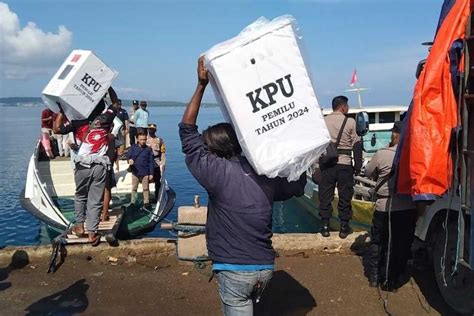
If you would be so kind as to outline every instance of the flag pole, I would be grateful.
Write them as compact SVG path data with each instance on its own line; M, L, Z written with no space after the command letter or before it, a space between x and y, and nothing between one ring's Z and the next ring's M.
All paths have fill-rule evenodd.
M359 85L359 84L356 71L358 70L354 69L353 75L351 81L351 85L349 86L353 86L355 84L356 87L353 89L349 89L344 91L351 92L355 92L357 93L359 108L362 108L362 102L361 91L364 91L368 89L366 88L361 88Z
M356 87L358 98L359 108L362 108L362 106L361 93L360 92L361 90L359 86L358 79L356 83Z

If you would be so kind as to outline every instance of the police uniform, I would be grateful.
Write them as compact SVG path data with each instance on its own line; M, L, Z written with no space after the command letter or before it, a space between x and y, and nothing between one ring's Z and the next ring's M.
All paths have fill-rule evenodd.
M146 142L147 146L151 148L153 152L154 158L154 170L155 194L156 199L159 192L161 182L161 176L162 178L161 169L165 167L166 161L166 147L164 142L162 138L157 137L153 137L149 136ZM148 124L148 130L156 130L156 124Z
M332 212L332 202L334 198L335 189L337 184L339 200L338 207L341 224L347 224L352 217L351 201L353 196L354 191L353 187L354 181L354 168L352 164L352 152L355 145L360 143L360 138L356 132L356 123L354 119L348 118L343 130L338 147L339 156L337 165L333 167L325 168L321 170L321 180L319 184L318 192L320 203L320 216L324 224L329 222ZM341 112L335 111L324 118L331 138L331 142L335 143L346 116ZM358 163L361 164L362 158L361 150L355 157Z
M391 171L393 162L397 149L397 145L380 149L369 162L365 169L365 175L376 180L378 190L375 192L376 198L371 234L371 243L366 254L366 265L369 278L370 286L375 287L388 281L387 287L395 288L399 279L405 270L410 254L410 250L414 234L416 215L415 206L410 197L406 198L393 194L393 181L390 179L392 175ZM391 227L391 245L389 271L388 280L385 276L386 272L386 262L389 244L389 224Z

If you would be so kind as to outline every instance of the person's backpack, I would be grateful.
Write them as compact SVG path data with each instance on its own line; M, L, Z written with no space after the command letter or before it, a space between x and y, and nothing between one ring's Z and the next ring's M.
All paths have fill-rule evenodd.
M321 169L325 169L327 168L334 167L338 162L339 155L337 147L339 146L340 140L348 118L347 115L344 119L344 120L335 143L331 142L326 149L326 151L320 156L319 161L319 165Z

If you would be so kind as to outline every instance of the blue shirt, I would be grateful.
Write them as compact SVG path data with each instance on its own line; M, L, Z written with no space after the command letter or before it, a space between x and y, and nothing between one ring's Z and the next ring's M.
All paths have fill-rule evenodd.
M214 262L213 263L213 268L211 268L215 271L253 271L270 270L274 270L274 266L273 264L269 265L250 265L230 264Z
M304 173L298 181L290 182L283 178L269 178L257 175L244 156L234 157L230 159L221 158L210 152L204 144L196 125L179 124L179 129L182 145L182 149L186 156L185 161L190 171L200 184L205 188L209 195L207 224L206 225L206 237L209 256L212 261L223 264L244 265L273 265L275 256L271 241L272 233L272 206L274 201L290 199L294 195L299 196L303 195L307 177Z
M135 112L134 117L135 127L142 128L147 128L148 126L148 121L149 115L148 111L144 110L141 108L140 108Z
M146 146L142 147L137 144L134 144L127 153L127 159L131 159L134 160L134 164L131 166L133 174L139 177L153 175L154 173L154 160L153 153L150 147Z
M117 117L121 120L124 125L125 125L125 121L129 120L129 118L128 114L126 110L122 108L120 108L117 112Z

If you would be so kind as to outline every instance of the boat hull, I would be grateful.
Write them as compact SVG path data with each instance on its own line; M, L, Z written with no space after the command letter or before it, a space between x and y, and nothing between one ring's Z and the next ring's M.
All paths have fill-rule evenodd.
M372 218L375 207L373 202L352 199L352 209L353 215L350 224L354 231L370 231L372 224ZM305 189L305 194L302 196L295 199L300 206L318 219L320 221L319 207L318 186L308 179L308 183ZM340 221L338 215L338 210L337 206L339 198L336 194L332 203L333 212L330 221L330 228L333 230L339 230L340 226Z

